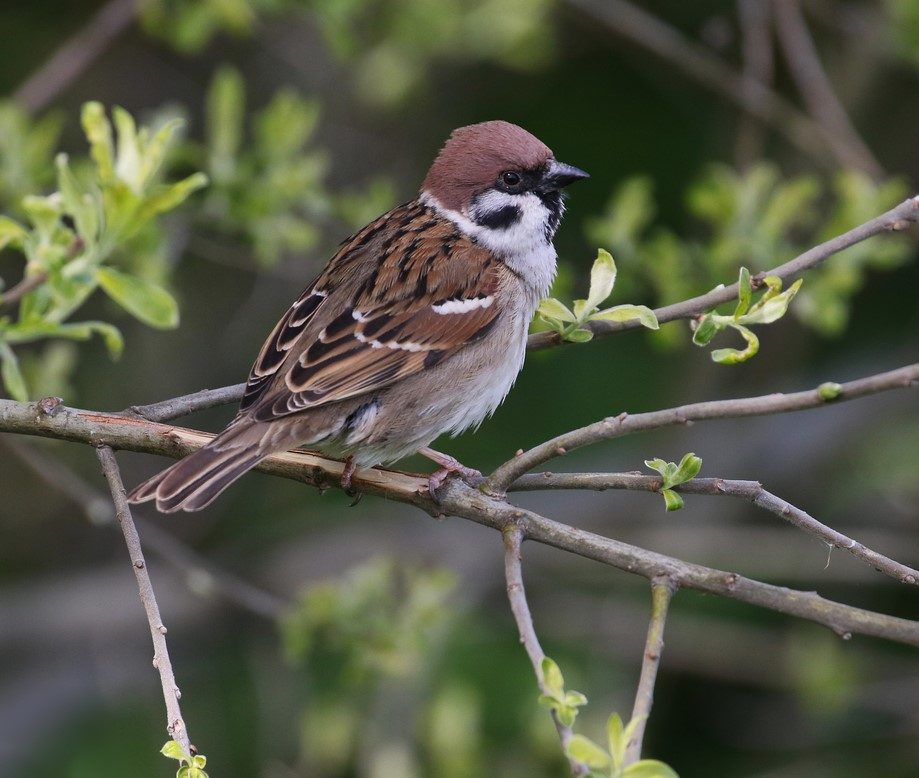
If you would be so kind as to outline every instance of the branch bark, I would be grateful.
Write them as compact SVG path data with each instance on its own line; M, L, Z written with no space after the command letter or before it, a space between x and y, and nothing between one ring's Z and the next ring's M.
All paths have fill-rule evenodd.
M439 493L439 504L430 499L426 477L399 471L375 468L355 473L353 485L361 491L413 505L431 514L459 516L500 531L515 523L532 540L650 579L664 574L680 587L716 594L823 624L844 637L862 633L919 647L919 623L829 601L812 592L804 592L770 585L729 572L686 562L568 526L490 496L456 479L449 479ZM53 414L42 411L41 405L0 400L0 431L21 433L180 458L203 445L214 435L124 416L60 408ZM267 458L256 469L262 472L323 488L338 487L343 463L304 451L296 450Z
M522 557L521 548L524 535L517 526L509 526L502 533L505 547L504 562L506 589L510 605L520 636L520 641L527 653L534 671L541 693L548 695L549 691L545 685L542 664L545 656L536 634L526 597L522 574ZM552 717L558 733L563 752L567 754L567 747L573 735L572 729L561 722L553 709ZM586 764L570 758L569 763L572 775L583 776L590 772Z
M669 409L629 415L625 412L553 438L517 456L498 467L483 484L483 490L494 495L503 495L510 484L529 470L557 456L590 444L623 436L631 433L702 420L733 418L781 413L809 409L893 389L910 387L919 381L919 363L842 384L838 396L829 401L816 389L787 394L778 393L756 397L695 403Z
M632 713L632 720L637 722L634 734L627 745L625 760L625 766L639 761L647 722L652 708L655 684L664 643L664 630L670 602L675 592L675 588L669 578L661 576L651 580L652 603L648 630L638 686Z
M819 521L806 512L766 490L758 481L715 478L696 478L672 488L683 493L716 496L731 496L744 498L833 547L845 550L880 572L906 584L919 586L919 571L876 552ZM596 490L617 489L659 492L662 486L661 477L634 473L557 473L545 472L523 476L510 485L509 491L528 491L568 489L583 489Z
M97 446L97 453L115 505L117 518L126 542L141 599L148 621L154 648L153 664L159 673L167 714L167 731L170 737L181 745L186 753L192 753L186 726L179 706L180 691L176 683L168 652L166 637L167 630L163 623L143 554L139 537L135 527L115 456L110 446Z

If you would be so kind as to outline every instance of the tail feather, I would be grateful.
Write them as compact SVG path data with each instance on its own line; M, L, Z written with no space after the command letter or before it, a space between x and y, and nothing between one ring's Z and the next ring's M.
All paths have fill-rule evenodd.
M169 513L181 510L194 511L204 508L235 481L277 449L262 445L265 430L251 427L235 428L231 427L202 448L137 486L128 495L129 502L138 503L155 500L158 511Z

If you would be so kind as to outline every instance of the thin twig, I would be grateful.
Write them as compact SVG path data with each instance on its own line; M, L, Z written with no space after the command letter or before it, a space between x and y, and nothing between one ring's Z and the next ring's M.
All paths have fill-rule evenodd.
M695 403L668 409L630 415L625 412L558 436L534 447L499 466L486 480L482 488L488 493L498 495L505 492L509 484L531 469L553 458L590 444L642 431L703 420L768 415L815 408L844 400L849 400L887 390L910 387L919 381L919 362L904 367L842 384L838 395L830 401L817 389L787 394L779 393L755 397Z
M116 459L111 448L105 445L97 447L97 454L110 489L116 510L116 515L128 549L143 606L147 616L154 648L153 664L159 673L167 714L167 731L170 737L181 745L187 754L191 752L189 738L179 704L180 692L176 683L167 648L166 637L167 630L162 621L152 585L144 558L139 537L133 521Z
M101 9L18 87L12 98L30 112L35 113L45 108L93 63L131 25L142 5L149 0L109 0Z
M200 593L202 589L215 592L231 603L261 617L274 621L290 608L289 604L283 599L256 586L210 561L152 522L138 515L134 522L142 531L148 549L182 573L190 588ZM90 522L115 527L114 514L109 496L102 493L58 459L47 456L30 446L23 445L14 439L7 439L2 442L13 454L45 483L77 504Z
M517 524L527 538L652 580L658 576L665 575L677 586L726 597L809 620L827 627L845 640L855 634L871 635L919 647L919 621L911 621L849 606L822 598L815 592L807 592L771 585L729 572L687 562L554 521L536 513L491 497L457 480L449 480L439 493L442 514L456 515L502 531L510 525Z
M820 264L835 254L880 233L903 230L919 220L919 195L908 199L883 214L808 250L789 261L773 269L759 273L756 277L775 276L787 281ZM659 323L664 323L680 319L689 319L711 310L716 306L737 300L738 288L736 282L726 286L720 286L703 295L659 308L654 311ZM588 324L595 336L603 336L624 330L637 329L643 326L637 319L624 322L595 321ZM531 335L528 341L528 349L533 350L556 346L562 342L556 332L542 332Z
M239 401L243 395L246 384L240 383L235 385L214 389L207 389L186 395L147 405L131 406L127 411L150 421L165 421L187 415L194 412Z
M502 532L505 546L504 564L507 594L512 612L516 622L521 642L525 649L532 665L541 693L549 695L550 691L546 686L542 666L545 656L536 634L526 597L522 574L522 557L521 548L524 535L518 526L510 526ZM573 735L572 729L561 722L555 710L552 710L552 717L559 735L563 752L567 753L567 747ZM580 776L589 774L588 766L574 759L568 758L572 775Z
M843 155L842 162L862 170L877 179L884 175L884 169L861 138L836 95L823 67L800 6L799 0L773 0L772 4L775 14L779 41L781 45L792 76L812 116L833 136L840 140L840 150Z
M647 722L652 708L655 684L664 643L664 630L670 602L676 589L666 576L659 576L651 581L652 602L650 618L638 685L632 713L632 721L636 722L634 733L627 746L625 760L625 766L637 761L641 758L642 745Z
M383 468L373 468L356 472L352 484L358 490L415 506L431 514L459 516L502 531L510 524L519 522L528 538L650 579L659 574L669 575L679 586L716 594L823 624L841 635L866 634L919 646L919 623L828 601L813 593L776 587L732 573L685 562L577 529L510 505L452 478L438 492L439 503L430 498L427 477ZM212 434L118 415L59 408L52 415L42 411L40 405L0 400L0 430L181 458L214 439ZM338 487L344 463L309 452L297 450L267 457L255 470L322 488Z
M18 301L26 294L44 283L47 279L46 273L38 273L24 278L4 293L0 295L0 306L8 305Z
M750 115L771 126L799 149L819 160L827 161L827 152L831 152L837 162L851 164L855 162L845 138L816 122L766 85L735 71L731 66L705 47L686 37L677 29L632 3L622 0L567 0L568 4L575 7L614 33L644 48L700 83L727 98Z
M761 92L750 87L750 83L758 83L770 88L774 73L774 61L771 37L771 5L763 0L737 0L737 11L741 37L741 50L743 61L743 89L749 93L746 100L753 101L761 100ZM741 169L745 168L752 162L762 157L765 141L765 125L745 112L741 117L735 144L735 156Z
M835 548L843 549L880 572L906 584L919 585L919 571L875 551L822 523L803 510L769 492L758 481L715 478L696 478L672 488L682 493L715 496L731 496L744 498ZM509 491L528 491L568 489L581 489L598 490L615 489L659 492L662 485L661 477L634 473L552 473L546 472L522 476L509 486Z

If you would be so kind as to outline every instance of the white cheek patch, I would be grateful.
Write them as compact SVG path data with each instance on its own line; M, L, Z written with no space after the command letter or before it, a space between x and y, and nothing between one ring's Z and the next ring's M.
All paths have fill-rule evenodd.
M443 315L454 314L460 314L475 310L488 308L492 304L495 299L491 296L461 299L452 299L438 304L432 305L432 309L435 313Z

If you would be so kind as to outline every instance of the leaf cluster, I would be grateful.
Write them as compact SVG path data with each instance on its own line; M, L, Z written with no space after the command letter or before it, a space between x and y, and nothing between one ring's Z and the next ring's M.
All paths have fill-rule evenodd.
M667 462L659 458L645 460L645 465L660 474L662 478L661 494L664 498L667 511L675 511L683 507L684 503L682 496L673 490L673 488L694 478L701 471L702 459L693 453L687 453L682 458L679 464L672 462Z
M169 122L157 129L138 128L129 112L116 107L111 114L114 126L99 103L91 102L82 107L82 125L89 143L91 160L73 166L65 153L56 157L57 189L48 196L26 195L20 203L27 223L0 215L0 248L16 249L25 260L24 279L34 280L34 288L21 297L16 315L0 317L0 358L5 389L16 399L27 400L28 389L12 346L54 338L85 340L96 334L102 337L113 359L121 354L123 338L115 325L100 321L73 322L69 320L97 288L122 308L151 327L170 328L178 325L178 305L170 293L140 269L128 273L126 256L144 257L146 248L160 240L157 217L177 207L195 190L205 185L206 177L198 172L174 183L161 183L159 172L178 125Z
M592 339L593 333L586 325L592 321L627 321L637 319L644 327L657 330L659 326L655 314L647 306L624 304L600 310L599 306L611 295L616 282L617 272L616 264L609 252L600 249L591 270L588 298L574 300L571 310L554 297L543 299L537 308L537 317L546 327L558 333L563 340L571 342L586 342Z

